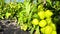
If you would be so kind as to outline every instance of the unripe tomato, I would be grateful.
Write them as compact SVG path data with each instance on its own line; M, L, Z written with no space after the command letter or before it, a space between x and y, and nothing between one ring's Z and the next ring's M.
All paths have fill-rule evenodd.
M34 25L38 25L39 22L38 19L33 19L32 24Z
M27 25L25 24L24 23L21 27L22 30L26 31L27 29Z
M49 25L54 29L52 30L56 30L56 25L52 23Z
M6 18L8 18L11 14L11 13L6 12Z
M48 26L45 27L45 34L51 34L52 30L52 27L48 25Z
M54 14L49 10L46 10L45 15L45 17L49 18L50 17Z
M48 24L52 23L52 22L51 18L47 18L46 20Z
M57 34L57 32L56 31L52 31L52 33L50 34Z
M38 14L40 18L40 19L44 19L45 18L45 14L44 11L40 11L39 13L38 11Z
M43 10L44 9L42 4L38 6L38 11Z
M44 34L45 32L45 28L44 27L39 30Z
M45 20L41 20L39 23L39 26L42 27L46 26L46 24L47 24Z

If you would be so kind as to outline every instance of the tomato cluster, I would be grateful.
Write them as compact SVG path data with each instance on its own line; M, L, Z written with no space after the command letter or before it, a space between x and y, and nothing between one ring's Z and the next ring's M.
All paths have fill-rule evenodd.
M54 13L50 10L45 10L44 12L43 8L42 10L38 9L39 10L41 10L37 12L39 13L37 13L39 17L39 19L33 19L32 22L33 25L41 27L40 30L42 34L57 34L56 29L56 25L52 22L52 18L51 17L53 14ZM38 8L42 8L40 7L42 5L39 5Z

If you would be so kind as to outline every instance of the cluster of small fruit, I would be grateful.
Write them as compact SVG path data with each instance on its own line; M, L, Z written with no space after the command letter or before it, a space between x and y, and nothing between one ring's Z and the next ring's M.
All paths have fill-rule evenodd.
M43 10L38 12L38 16L40 17L40 21L39 19L33 19L32 22L33 25L38 25L40 28L41 26L40 30L42 34L57 34L56 29L56 25L52 22L52 18L50 17L54 14L53 13L51 10L47 10L45 11Z

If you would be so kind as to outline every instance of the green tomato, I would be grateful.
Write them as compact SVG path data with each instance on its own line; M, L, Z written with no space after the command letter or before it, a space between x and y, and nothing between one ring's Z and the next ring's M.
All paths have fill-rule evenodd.
M47 18L46 20L48 24L52 23L52 22L51 18Z
M38 25L39 22L38 19L33 19L32 24L34 25Z
M21 27L22 30L26 31L28 26L26 25L28 24L23 24Z
M56 31L52 31L52 33L50 34L57 34L57 32Z
M39 26L42 27L46 26L47 24L48 23L44 20L42 20L39 22Z
M40 11L39 13L38 11L38 14L40 18L40 19L44 19L45 18L45 14L44 11Z
M6 14L6 18L7 18L12 14L7 12Z
M44 27L39 30L44 34L45 32L45 28Z
M50 17L54 14L49 10L46 10L45 15L45 17L49 18Z
M56 30L56 25L52 23L49 25L54 29L52 30Z
M48 25L48 26L45 27L45 34L51 34L52 30L52 27Z
M42 4L38 6L38 11L43 10L44 9Z

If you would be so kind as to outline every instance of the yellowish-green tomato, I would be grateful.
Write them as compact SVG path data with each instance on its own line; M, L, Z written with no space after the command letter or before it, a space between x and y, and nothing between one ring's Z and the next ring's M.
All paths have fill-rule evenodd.
M27 25L25 24L21 26L21 29L25 31L27 30Z
M39 22L38 19L33 19L32 24L34 25L38 25Z
M56 25L53 23L50 24L50 26L54 29L52 30L56 30Z
M6 14L6 18L7 18L12 14L7 12Z
M52 27L48 25L48 26L45 27L45 34L51 34L52 30Z
M42 20L39 22L39 26L42 27L46 26L47 24L46 20Z
M45 12L44 11L40 11L39 13L38 11L38 14L40 18L40 19L44 19L45 17Z
M52 23L52 22L51 18L47 18L46 20L48 24Z
M39 9L43 6L39 5L38 8Z
M27 29L27 25L25 25L24 30L25 32Z
M52 31L52 33L50 34L57 34L57 32L56 31Z
M45 28L44 27L39 30L44 34L45 32Z
M44 9L42 4L41 3L38 7L38 11L40 11Z
M54 14L49 10L46 10L45 15L45 17L49 18L50 17Z

